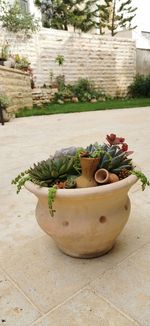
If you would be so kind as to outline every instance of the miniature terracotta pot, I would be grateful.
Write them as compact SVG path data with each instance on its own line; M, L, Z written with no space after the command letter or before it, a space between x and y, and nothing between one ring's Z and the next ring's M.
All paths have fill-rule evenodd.
M97 186L97 182L96 182L94 177L95 173L95 172L100 161L100 158L96 158L80 157L80 161L82 172L81 176L80 176L77 178L76 179L77 188L82 188L93 187Z
M101 168L102 169L97 170L95 174L95 178L96 182L100 184L113 183L119 181L119 177L116 174L112 173L111 173L105 169Z
M76 189L58 189L55 198L53 207L56 211L53 218L51 217L48 206L48 188L44 187L40 187L29 181L25 182L25 187L37 197L38 201L36 209L36 218L38 223L43 230L54 239L58 247L66 254L75 257L86 258L97 257L106 253L113 247L116 239L126 224L129 217L130 209L130 200L128 196L128 192L132 185L137 181L137 177L135 175L131 175L124 179L114 183L96 187Z

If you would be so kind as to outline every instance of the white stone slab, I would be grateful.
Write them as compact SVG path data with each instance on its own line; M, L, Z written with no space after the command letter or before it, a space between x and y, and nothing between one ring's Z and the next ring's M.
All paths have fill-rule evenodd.
M6 325L7 326L27 326L32 325L30 324L41 316L40 312L35 308L19 290L15 287L4 273L0 271L0 325L2 326Z

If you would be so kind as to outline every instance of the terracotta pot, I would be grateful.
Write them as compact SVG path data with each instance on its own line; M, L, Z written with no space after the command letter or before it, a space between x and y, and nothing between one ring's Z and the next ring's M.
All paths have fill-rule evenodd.
M85 258L97 257L106 253L113 247L115 241L127 222L130 212L130 200L128 196L128 192L132 185L137 181L137 177L131 174L130 176L118 182L97 187L77 189L58 189L55 198L53 207L56 211L53 218L50 214L48 206L48 188L44 187L40 187L28 181L24 186L31 192L38 197L38 201L36 211L36 218L38 223L43 230L54 239L58 247L66 254L74 257Z
M95 174L95 179L97 183L102 184L113 183L119 181L119 177L116 174L108 172L106 169L100 168L102 169L97 170Z
M94 177L95 173L95 172L100 161L100 158L94 158L82 157L81 156L80 161L82 172L81 176L80 176L77 178L76 179L77 188L82 188L93 187L97 186L97 182L96 182Z

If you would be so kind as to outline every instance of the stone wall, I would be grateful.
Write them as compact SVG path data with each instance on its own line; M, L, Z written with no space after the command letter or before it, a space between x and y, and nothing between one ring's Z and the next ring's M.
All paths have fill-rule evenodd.
M9 112L14 112L18 110L20 108L27 107L31 108L33 103L32 102L32 95L31 88L30 79L28 74L18 70L1 66L0 67L0 93L3 93L7 95L11 100L11 104L9 108L7 108L8 113Z
M136 58L136 70L138 74L145 75L145 76L150 75L150 49L137 49Z
M59 91L58 90L57 88L53 89L48 88L44 89L46 88L34 88L33 90L32 88L32 93L33 105L40 106L43 104L46 104L52 101L55 93Z
M134 42L130 40L114 37L115 38L110 37L95 35L80 33L73 33L65 31L61 31L50 29L46 29L42 28L39 32L29 39L19 36L2 32L0 35L0 42L7 39L10 44L10 49L13 54L18 53L28 57L32 65L36 86L40 88L43 84L50 85L50 71L54 74L53 80L60 74L64 74L67 83L74 83L78 78L83 77L91 79L95 82L96 86L104 90L107 94L120 96L125 95L128 86L132 81L136 71L136 51ZM65 61L62 70L55 61L55 59L58 54L64 55Z

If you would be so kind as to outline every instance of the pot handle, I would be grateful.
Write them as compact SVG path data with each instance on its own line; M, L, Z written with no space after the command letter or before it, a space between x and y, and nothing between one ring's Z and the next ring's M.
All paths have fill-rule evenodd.
M26 181L25 184L25 188L32 193L39 199L41 196L49 194L48 193L48 192L47 188L44 188L37 185L30 181Z

